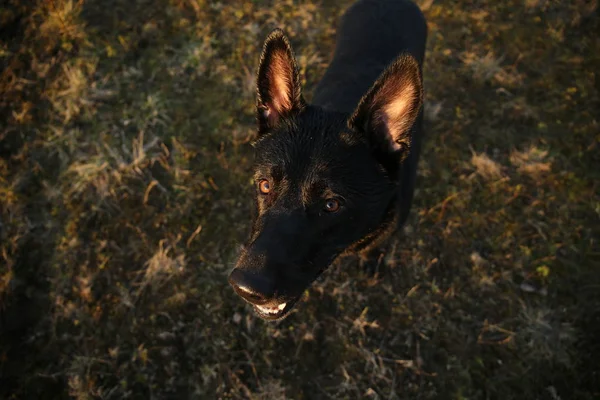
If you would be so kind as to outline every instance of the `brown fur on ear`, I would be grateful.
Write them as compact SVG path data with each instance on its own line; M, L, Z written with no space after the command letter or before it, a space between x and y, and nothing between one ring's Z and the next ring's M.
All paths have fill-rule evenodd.
M423 96L421 74L417 61L411 55L401 55L386 70L362 99L348 123L350 127L368 135L373 145L379 150L391 153L410 147L411 140L410 131L421 109Z
M302 109L305 104L302 97L299 73L295 58L290 44L284 32L276 28L265 41L258 71L257 84L257 112L258 130L259 136L275 127L282 118Z

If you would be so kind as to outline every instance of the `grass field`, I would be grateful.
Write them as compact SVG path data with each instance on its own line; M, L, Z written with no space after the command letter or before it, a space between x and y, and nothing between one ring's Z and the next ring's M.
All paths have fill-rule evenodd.
M336 264L306 294L291 317L275 324L258 320L225 280L249 226L255 72L263 39L272 28L282 27L290 34L309 95L327 65L333 47L337 21L350 0L267 1L149 0L6 0L0 8L0 399L360 399L600 399L600 102L597 77L600 66L600 29L597 0L421 0L430 30L424 75L426 92L426 134L414 207L407 227L391 242L376 276L367 276L350 257Z

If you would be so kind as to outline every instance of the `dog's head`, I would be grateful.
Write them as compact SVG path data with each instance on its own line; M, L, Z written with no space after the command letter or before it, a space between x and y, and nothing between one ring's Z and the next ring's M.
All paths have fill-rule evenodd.
M324 110L307 104L303 100L298 69L289 42L281 30L276 30L266 40L259 67L257 83L257 104L258 138L255 143L256 160L254 170L257 213L250 236L229 279L236 292L252 305L260 317L271 320L284 318L310 284L327 268L338 255L375 235L389 219L398 189L397 174L401 160L407 155L411 142L410 131L421 107L422 89L420 71L417 63L411 56L402 56L389 67L362 99L351 116Z

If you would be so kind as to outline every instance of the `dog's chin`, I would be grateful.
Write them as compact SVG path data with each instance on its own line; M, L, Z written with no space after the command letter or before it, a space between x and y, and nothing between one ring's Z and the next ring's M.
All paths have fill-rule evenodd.
M261 319L269 321L276 321L281 320L287 317L290 313L301 296L301 295L293 299L287 301L284 303L280 303L279 307L270 308L262 306L254 305L253 306L255 312Z

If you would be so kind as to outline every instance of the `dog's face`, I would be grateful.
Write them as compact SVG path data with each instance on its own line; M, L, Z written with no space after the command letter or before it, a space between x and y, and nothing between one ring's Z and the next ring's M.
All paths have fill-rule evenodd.
M398 187L397 174L400 163L410 147L410 131L421 105L421 80L418 66L412 58L405 56L394 62L363 98L352 116L307 105L302 98L297 67L288 41L281 31L275 31L267 39L259 67L257 112L258 138L255 144L256 159L254 173L257 212L250 237L229 279L236 292L253 305L258 315L264 319L275 320L285 317L312 282L343 252L368 240L386 227L394 208Z

